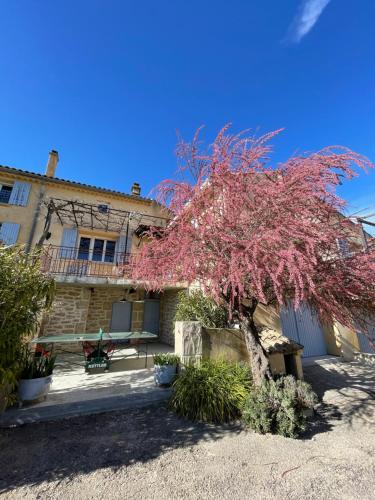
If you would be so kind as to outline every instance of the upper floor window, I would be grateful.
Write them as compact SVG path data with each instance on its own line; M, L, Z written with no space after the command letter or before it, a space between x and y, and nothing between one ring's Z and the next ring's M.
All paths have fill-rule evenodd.
M7 204L22 206L27 206L30 192L31 188L31 183L27 182L19 181L15 181L13 185L11 184L2 184L0 181L0 203Z
M109 206L106 204L99 204L98 207L98 212L101 213L105 214L108 213L109 209Z
M9 202L13 187L14 186L10 185L0 184L0 203L4 203L8 204Z
M80 239L78 253L78 259L112 263L115 259L115 251L116 241L97 238L82 237Z

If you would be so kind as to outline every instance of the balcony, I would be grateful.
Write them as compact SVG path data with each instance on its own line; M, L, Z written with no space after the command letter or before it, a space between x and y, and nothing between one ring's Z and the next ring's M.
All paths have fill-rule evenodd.
M48 245L43 248L43 253L41 259L41 271L47 274L53 275L57 281L67 281L96 282L96 280L103 281L103 279L119 280L122 282L130 279L131 275L131 265L133 254L121 252L114 252L105 256L86 253L77 247L69 247Z

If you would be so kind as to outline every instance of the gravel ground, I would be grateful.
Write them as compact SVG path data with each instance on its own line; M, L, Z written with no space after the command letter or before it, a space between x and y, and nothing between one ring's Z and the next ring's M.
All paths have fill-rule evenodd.
M176 498L203 499L241 499L245 498L262 499L374 499L375 465L374 369L366 369L350 363L331 367L313 367L308 370L308 378L314 379L316 388L324 398L309 432L298 441L270 435L262 436L245 430L239 425L217 427L201 424L195 424L179 419L164 408L158 407L68 419L61 421L36 424L0 431L0 490L3 497L9 499L88 499L95 498L118 499L172 499Z

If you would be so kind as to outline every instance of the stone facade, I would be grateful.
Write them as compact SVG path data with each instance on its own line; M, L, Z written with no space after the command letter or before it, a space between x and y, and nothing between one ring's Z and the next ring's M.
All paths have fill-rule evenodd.
M161 299L160 322L160 340L165 343L169 345L173 346L175 341L174 323L174 319L178 302L178 296L179 290L166 290L162 295Z
M117 302L124 298L125 293L123 287L98 287L92 289L91 294L90 303L88 311L87 320L86 331L91 332L98 331L100 327L108 331L110 327L112 312L112 306L114 302ZM132 331L142 330L143 322L143 303L134 303L132 306L132 323L131 327ZM139 290L136 293L126 297L128 301L140 300L144 297L144 290Z
M51 310L46 315L43 320L40 334L45 335L54 335L62 333L97 332L101 328L108 331L110 327L113 303L118 302L125 297L132 303L132 316L131 331L139 331L143 330L144 303L142 301L145 297L145 292L142 288L131 292L121 287L112 286L91 288L75 285L58 284L54 303ZM160 307L160 340L170 345L174 345L174 318L178 291L169 290L161 294Z
M42 322L41 331L42 335L53 335L59 333L75 333L87 331L87 319L90 302L90 297L91 293L89 288L69 286L57 286L55 299L51 310L47 313Z

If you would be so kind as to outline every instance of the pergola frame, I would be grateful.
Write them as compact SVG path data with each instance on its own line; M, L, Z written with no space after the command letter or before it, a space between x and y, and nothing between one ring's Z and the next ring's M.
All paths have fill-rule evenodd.
M82 228L101 231L128 234L130 230L135 231L141 226L142 228L149 227L161 228L165 227L170 219L166 217L161 217L134 211L128 211L114 208L106 204L92 204L75 200L67 200L56 198L52 198L44 202L47 211L43 235L39 241L41 245L46 238L49 231L53 215L56 216L61 225L74 226L78 228Z

